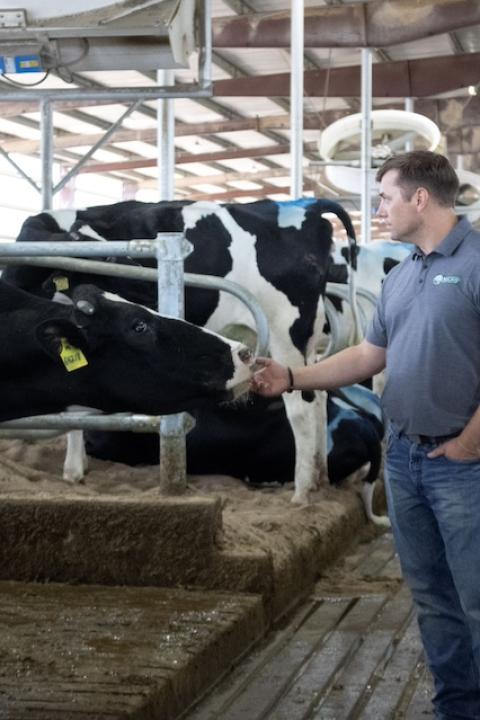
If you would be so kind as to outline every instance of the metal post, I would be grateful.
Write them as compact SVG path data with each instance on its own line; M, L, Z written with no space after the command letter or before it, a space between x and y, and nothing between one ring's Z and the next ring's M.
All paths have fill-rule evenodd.
M160 426L160 493L167 495L183 494L186 488L186 462L185 417L183 413L161 417ZM158 270L158 311L175 317L184 317L184 293L183 256L178 242L169 243L168 253L157 254ZM174 138L174 113L173 100L159 99L157 103L158 153L158 179L160 200L172 200L174 196L174 167L175 161ZM157 85L162 86L174 85L174 76L172 71L159 69L157 73Z
M362 243L368 243L371 239L371 189L370 185L371 169L371 151L372 139L371 116L372 94L372 51L368 48L362 48L361 53L361 111L362 113L361 154L361 233Z
M291 81L290 85L291 105L291 132L290 143L291 165L291 197L294 199L302 197L303 193L303 115L304 67L304 0L291 0Z
M200 87L212 93L212 5L211 0L204 0L203 5L203 14L201 30L201 36L199 56L199 83Z
M40 105L41 113L41 163L42 169L41 196L42 210L52 209L53 200L53 111L52 102L48 100L42 100Z
M185 426L187 415L183 413L161 417L160 424L160 493L167 495L176 495L184 493L186 489L186 455ZM172 236L157 253L158 279L158 309L160 313L180 318L184 316L184 282L182 245L181 238L176 238Z
M174 100L170 99L159 99L157 102L157 132L159 196L160 200L174 200L174 171L175 159L174 136ZM157 71L157 81L158 85L165 86L174 85L174 71L161 69Z
M405 98L405 103L404 107L405 111L410 112L414 112L414 99L410 97ZM414 147L413 142L411 138L408 138L405 143L405 152L413 151Z

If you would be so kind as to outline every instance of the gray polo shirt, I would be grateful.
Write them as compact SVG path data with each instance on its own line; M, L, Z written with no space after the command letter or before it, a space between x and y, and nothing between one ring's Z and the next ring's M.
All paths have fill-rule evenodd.
M390 272L385 279L374 316L366 334L367 342L386 348L386 383L382 401L385 413L398 429L408 434L443 435L462 430L480 403L480 233L474 230L467 218L462 218L436 249L426 256L418 248Z

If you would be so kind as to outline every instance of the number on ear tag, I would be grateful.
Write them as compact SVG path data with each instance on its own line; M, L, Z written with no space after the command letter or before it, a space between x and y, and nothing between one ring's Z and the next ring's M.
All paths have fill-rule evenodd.
M56 276L53 281L55 286L55 289L59 292L61 292L69 289L69 282L68 277L62 276Z
M66 338L61 338L61 345L60 356L68 372L73 371L88 365L88 361L81 350L70 345Z

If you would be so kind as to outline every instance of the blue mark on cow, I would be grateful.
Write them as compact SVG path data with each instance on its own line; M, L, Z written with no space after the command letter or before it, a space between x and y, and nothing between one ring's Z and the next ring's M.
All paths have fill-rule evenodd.
M376 417L379 421L383 422L383 418L380 399L377 395L367 388L356 383L355 385L347 386L340 388L339 391L342 394L344 402L349 404L350 407L355 407L368 413Z
M306 208L317 202L315 198L298 198L300 199L285 201L276 201L278 208L278 223L280 227L287 227L292 226L300 229L305 218L306 212Z

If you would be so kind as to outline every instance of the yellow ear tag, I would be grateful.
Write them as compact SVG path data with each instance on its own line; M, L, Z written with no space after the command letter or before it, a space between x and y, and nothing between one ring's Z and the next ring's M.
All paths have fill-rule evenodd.
M61 338L61 347L60 356L68 372L76 370L88 365L88 361L81 350L70 345L66 339L67 338Z
M61 292L69 289L69 281L67 277L63 276L59 276L55 278L54 277L53 283L54 281L55 289L59 292Z

